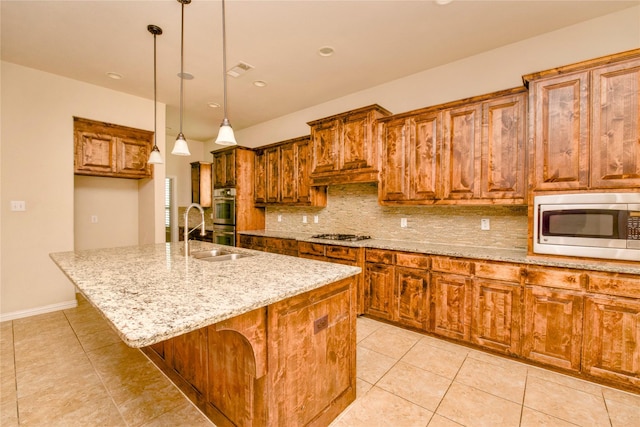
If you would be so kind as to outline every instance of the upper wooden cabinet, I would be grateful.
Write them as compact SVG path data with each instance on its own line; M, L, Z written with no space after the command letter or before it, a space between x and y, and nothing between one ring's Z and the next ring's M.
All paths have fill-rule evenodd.
M192 202L200 204L203 207L212 207L212 195L213 191L212 182L212 163L208 162L191 162L191 180Z
M213 160L214 179L213 184L214 188L221 188L236 187L237 182L236 173L236 151L235 147L225 149L212 152Z
M260 148L255 150L256 162L254 177L254 189L255 203L260 206L272 205L326 206L326 187L311 187L309 180L309 166L311 162L310 155L309 137L305 136L281 142Z
M559 190L613 189L637 188L640 184L640 82L640 49L524 76L523 80L528 84L530 101L529 122L531 160L530 165L530 178L533 189L541 191Z
M377 182L379 170L379 155L376 142L374 122L378 118L392 114L376 104L314 121L308 123L311 128L311 185L318 186L356 182Z
M152 178L152 169L148 159L153 143L153 132L75 117L74 118L74 173L80 175L87 175L124 178Z
M525 144L526 92L523 87L431 107L377 120L381 149L381 170L379 190L379 200L382 205L403 204L454 204L458 203L489 204L524 204L526 188L525 157Z

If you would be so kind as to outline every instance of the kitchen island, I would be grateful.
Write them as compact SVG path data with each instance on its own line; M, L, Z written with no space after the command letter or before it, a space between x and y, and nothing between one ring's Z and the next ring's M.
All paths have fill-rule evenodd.
M356 291L353 277L360 272L360 268L192 241L192 250L224 249L249 256L230 261L207 261L183 256L183 244L163 244L57 253L50 256L85 297L101 312L127 345L141 348L212 421L220 426L231 425L326 425L355 399L355 349Z

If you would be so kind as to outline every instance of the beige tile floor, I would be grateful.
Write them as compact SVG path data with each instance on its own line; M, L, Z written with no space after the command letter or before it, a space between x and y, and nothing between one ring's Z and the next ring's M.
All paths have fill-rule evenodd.
M630 427L640 426L640 396L605 387L484 353L364 318L358 318L357 400L332 423L332 427L359 426L429 427L464 426L597 426ZM82 299L78 308L0 323L0 426L83 426L213 426L139 351L125 346L98 313Z

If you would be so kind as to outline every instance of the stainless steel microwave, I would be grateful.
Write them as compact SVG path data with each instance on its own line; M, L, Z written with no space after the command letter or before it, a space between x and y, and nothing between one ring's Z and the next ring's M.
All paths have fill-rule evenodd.
M533 253L599 258L621 260L640 261L640 193L585 193L579 194L544 195L534 197L534 210Z

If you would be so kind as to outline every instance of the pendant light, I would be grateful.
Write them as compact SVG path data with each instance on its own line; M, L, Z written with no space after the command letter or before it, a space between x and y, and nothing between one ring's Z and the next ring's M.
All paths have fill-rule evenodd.
M156 36L162 34L162 29L155 25L148 25L147 30L153 35L154 39L154 78L153 76L154 84L154 144L151 152L149 158L148 163L153 164L163 164L163 159L159 149L157 145L157 93L156 62Z
M233 130L227 117L227 81L226 58L226 39L225 16L225 0L222 0L222 30L223 52L223 72L224 94L224 118L220 126L220 130L215 143L221 145L237 145Z
M189 156L190 153L187 142L182 131L183 123L183 92L184 72L183 68L184 60L184 4L191 4L191 0L176 0L182 5L181 24L181 52L180 81L180 130L174 145L172 152L173 155L185 156Z

